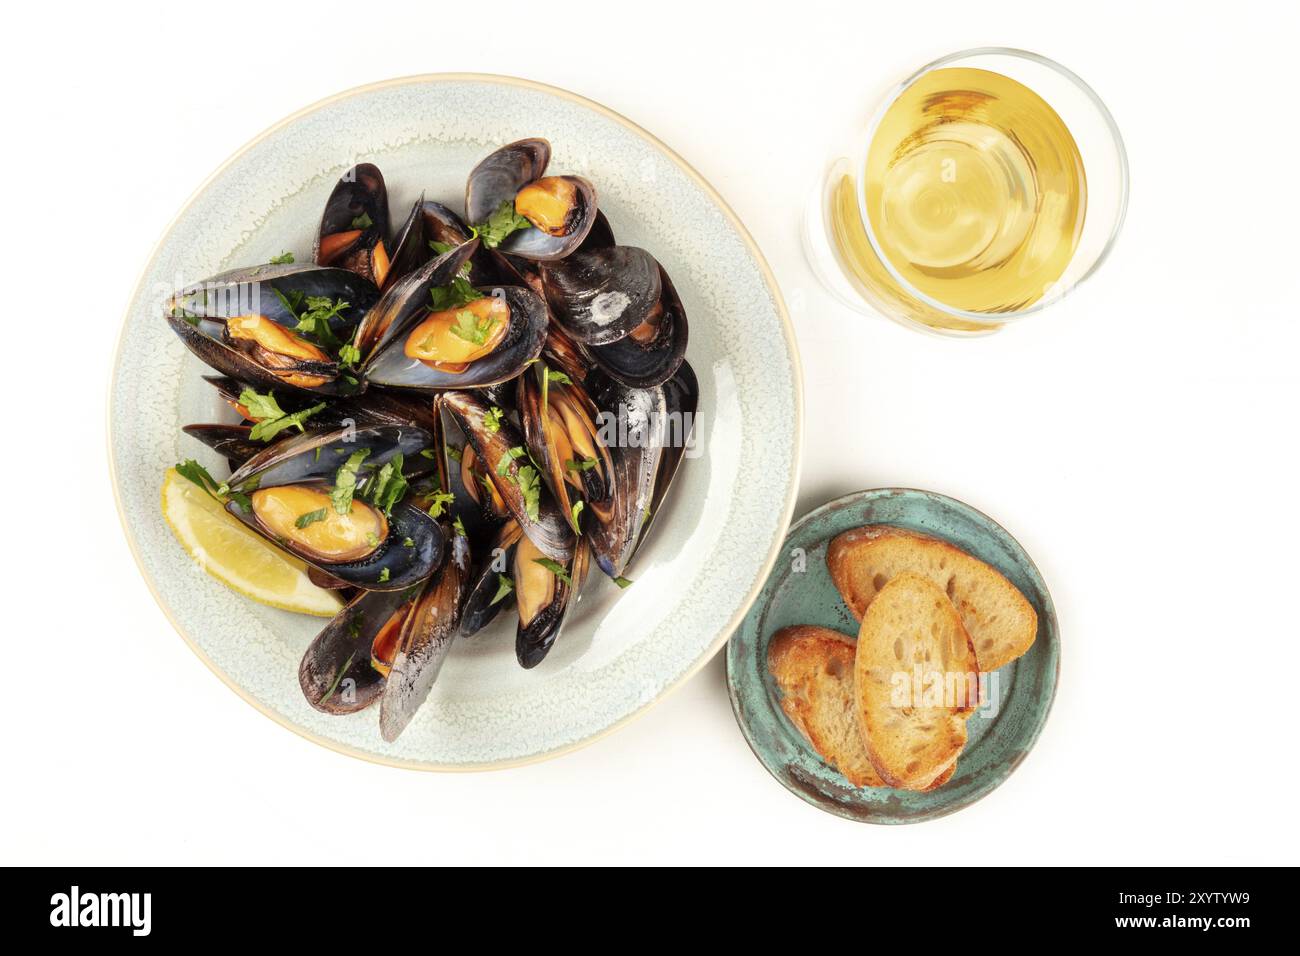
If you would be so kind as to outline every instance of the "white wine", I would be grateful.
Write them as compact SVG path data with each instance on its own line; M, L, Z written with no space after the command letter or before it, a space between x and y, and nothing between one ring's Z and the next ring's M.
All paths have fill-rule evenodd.
M1083 231L1087 188L1082 156L1068 128L1051 106L1027 86L998 73L968 67L931 70L908 88L888 107L869 145L860 181L870 229L888 262L908 286L948 307L990 316L1023 310L1047 293L1068 267ZM883 265L865 230L852 169L831 182L830 224L838 258L859 289L888 311L940 328L983 331L989 325L963 321L927 304L902 285Z

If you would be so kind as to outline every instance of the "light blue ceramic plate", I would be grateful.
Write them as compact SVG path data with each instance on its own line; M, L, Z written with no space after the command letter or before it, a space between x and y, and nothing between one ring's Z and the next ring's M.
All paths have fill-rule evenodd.
M792 525L780 558L738 632L732 637L727 650L727 675L733 709L745 737L762 763L788 790L823 810L863 822L889 824L920 822L955 812L988 794L1010 775L1031 749L1050 711L1058 677L1059 643L1056 613L1042 576L1019 544L991 518L956 500L935 493L905 489L878 489L851 494L815 509ZM938 537L995 567L1023 592L1038 614L1038 634L1032 647L1023 657L994 673L989 682L991 701L968 720L969 740L947 785L927 793L854 787L824 761L781 711L778 692L766 666L768 641L782 627L801 624L821 625L855 636L858 624L838 593L825 564L828 543L839 533L858 527L879 524L897 526Z
M420 769L471 769L506 766L552 756L586 743L639 714L701 667L739 623L774 561L792 512L801 450L801 379L791 328L774 278L745 229L714 190L678 156L638 126L587 99L528 81L486 75L444 74L401 79L353 90L310 107L263 134L230 159L185 205L146 267L122 330L110 399L110 457L122 520L144 576L177 629L204 661L241 696L286 727L329 747L367 759ZM550 169L591 178L620 242L650 249L671 275L691 320L688 358L700 379L700 406L695 425L699 455L685 462L651 536L630 573L636 583L625 592L595 574L554 649L540 667L526 672L516 665L509 622L453 648L429 700L396 743L382 742L374 710L339 718L308 707L298 686L297 661L323 622L253 604L200 572L177 543L158 512L163 469L190 456L221 470L217 456L180 431L181 425L231 414L199 377L204 371L162 320L162 305L170 291L234 266L261 263L287 249L306 262L324 203L339 175L359 160L377 163L385 173L395 222L420 194L461 208L468 170L493 148L527 136L546 136L555 148Z

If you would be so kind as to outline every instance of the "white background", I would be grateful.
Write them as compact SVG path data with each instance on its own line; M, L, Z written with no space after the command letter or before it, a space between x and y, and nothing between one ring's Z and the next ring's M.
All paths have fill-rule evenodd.
M1296 363L1300 355L1295 44L1298 18L1275 3L1141 4L862 3L714 4L390 3L103 6L16 5L5 15L3 225L5 394L11 402L5 464L3 785L0 789L0 861L80 864L165 862L1152 863L1297 862L1295 691L1297 670ZM805 462L798 512L857 488L900 484L951 493L1000 519L1037 560L1060 608L1063 657L1057 704L1036 749L1008 782L979 804L943 820L909 828L866 827L823 814L783 791L750 755L727 705L721 657L640 720L580 752L538 766L480 775L427 775L370 765L326 751L276 726L223 687L171 629L130 560L107 486L104 399L120 317L153 244L192 190L236 148L282 117L336 91L396 75L453 70L501 71L552 83L599 100L664 139L721 191L763 248L790 302L806 375ZM1025 47L1058 59L1088 80L1110 106L1127 139L1133 174L1131 212L1115 256L1086 288L1044 314L982 342L940 340L843 311L814 285L796 239L801 204L834 136L887 84L939 54L985 43ZM344 842L338 819L371 812L370 838Z

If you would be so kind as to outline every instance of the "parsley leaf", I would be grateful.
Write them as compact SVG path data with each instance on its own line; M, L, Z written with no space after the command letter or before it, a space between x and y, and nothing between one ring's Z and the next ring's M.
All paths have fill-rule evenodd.
M372 476L367 481L366 494L375 506L390 516L393 507L406 493L409 483L401 473L404 461L402 453L397 453Z
M484 417L483 422L483 427L488 433L495 434L500 428L503 415L503 410L496 406L492 406Z
M502 202L486 221L478 225L478 234L485 246L496 249L512 232L532 227L531 221L516 213L513 200L507 199Z
M327 509L322 508L300 515L295 521L295 526L299 529L303 529L315 522L325 520L327 515Z
M549 558L539 558L533 559L534 563L538 564L549 571L558 578L568 585L572 586L572 581L566 568L559 563Z
M345 515L350 513L353 498L357 484L357 473L362 463L371 452L370 448L360 448L349 456L348 460L337 471L333 489L330 494L330 498L337 513Z
M615 584L621 589L625 589L633 584L632 580L622 576L619 576L612 579Z
M538 520L540 504L540 478L535 468L530 465L526 465L519 468L517 478L519 487L524 498L526 512L529 518L534 521Z
M285 251L269 260L269 264L275 265L288 264L292 264L296 261L292 252Z
M351 223L351 228L363 230L373 226L373 221L367 213L363 212L360 216L354 218Z
M454 308L459 308L484 297L483 293L478 292L463 275L457 275L448 286L433 287L430 291L432 310L436 312Z
M431 502L428 507L428 512L431 517L436 518L441 517L444 513L447 507L454 502L455 498L453 493L440 491L434 493L431 497Z
M456 312L454 324L450 328L450 333L461 339L476 345L482 345L487 341L488 337L499 323L498 319L489 314L480 319L471 311L467 309Z
M498 574L498 590L488 606L496 605L514 590L514 583L512 579L502 574Z

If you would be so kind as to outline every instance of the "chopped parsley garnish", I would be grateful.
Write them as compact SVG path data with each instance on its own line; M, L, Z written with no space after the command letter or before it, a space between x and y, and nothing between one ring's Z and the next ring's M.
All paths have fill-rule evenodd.
M485 415L483 421L483 427L488 433L495 434L500 428L504 412L498 406L492 406Z
M568 585L572 586L572 581L566 568L559 563L549 558L539 558L533 559L535 563L545 568L558 578Z
M410 537L405 537L402 543L404 547L411 548L415 548L415 541Z
M336 691L344 676L351 666L356 655L354 650L347 660L337 673L334 680L324 696L321 699L321 703L328 701ZM359 616L354 621L359 632L360 625ZM350 623L349 627L350 631L352 626Z
M299 529L303 529L315 522L325 520L327 516L327 509L322 508L300 515L295 521L295 526Z
M578 500L573 503L571 510L571 523L576 533L581 534L580 521L580 515L584 507L584 501Z
M480 319L471 311L467 309L456 312L455 321L450 328L450 332L457 337L476 345L483 345L499 323L498 319L489 314Z
M377 581L381 583L389 581L390 577L390 569L386 567L382 569Z
M354 218L351 223L351 228L363 230L372 227L374 223L369 214L364 212L359 216Z
M625 589L633 584L632 580L622 576L618 576L611 579L621 589Z
M524 498L526 513L531 520L538 521L540 504L540 478L535 468L530 465L526 465L519 468L517 478L519 487Z
M269 264L275 265L292 264L296 261L293 252L285 251L269 260Z
M498 574L498 589L489 604L491 606L498 603L511 593L514 589L514 583L512 579L502 574Z
M553 382L557 384L569 385L573 384L571 379L566 373L546 368L546 374L548 382Z
M463 275L457 275L448 286L433 287L430 291L432 311L438 312L454 308L460 308L485 296L478 292Z
M496 248L512 233L532 226L531 222L526 218L517 214L512 199L503 200L494 212L490 214L487 220L477 226L479 237L488 248Z
M373 531L367 533L367 542L373 549L379 545L379 539L377 534Z
M439 255L445 254L456 247L448 243L443 242L436 240L429 240L428 245L430 249Z
M446 444L444 445L448 458L457 462L461 462L463 457L461 448L451 444Z
M390 516L393 507L406 494L409 484L402 474L404 459L402 453L397 453L374 474L367 480L365 493L375 506Z
M458 516L453 522L453 527L457 535L461 537L467 537L467 533L465 529L461 518Z
M327 403L320 403L314 406L291 413L286 413L278 404L272 391L263 395L250 388L246 388L241 391L238 401L244 407L255 422L250 433L250 439L255 440L269 441L286 428L297 427L299 431L305 431L302 422L325 408Z
M232 500L246 515L252 511L251 501L246 494L232 491L225 483L218 483L204 468L191 458L175 466L177 473L202 489L215 500L223 504ZM244 485L246 490L253 490L256 482L249 482Z
M439 491L434 493L431 497L430 503L427 510L430 516L434 518L441 517L445 511L454 501L455 497L453 493Z
M284 306L297 321L294 330L314 339L317 344L326 349L335 349L342 343L330 326L330 320L339 317L341 312L350 306L348 302L323 296L305 296L301 291L295 290L285 293L273 287L274 292Z
M498 463L496 470L498 476L507 477L509 473L511 463L527 454L526 450L520 446L516 446L509 449Z
M350 343L344 343L339 350L339 360L340 364L346 367L354 367L361 360L361 353L359 348Z
M593 458L585 458L581 460L567 459L565 464L566 470L581 472L589 471L597 465L597 460Z
M334 487L330 494L330 498L337 513L345 515L350 513L353 498L357 485L357 473L362 463L371 452L370 448L360 448L349 456L348 460L338 470L335 477Z

